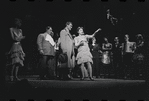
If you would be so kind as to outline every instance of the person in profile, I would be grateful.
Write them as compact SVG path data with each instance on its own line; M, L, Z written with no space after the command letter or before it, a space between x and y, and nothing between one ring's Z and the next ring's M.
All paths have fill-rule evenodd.
M10 80L12 81L16 81L20 80L18 77L18 73L19 67L23 67L24 66L23 61L24 61L25 53L23 51L21 44L21 40L25 38L25 36L23 36L22 31L20 28L21 26L21 19L15 18L15 23L16 27L14 27L10 28L11 38L12 36L13 41L14 41L10 50L8 53L9 55L10 53L11 60L11 64L12 66Z
M68 57L66 64L65 68L64 66L63 68L65 72L64 73L65 75L63 79L67 80L71 80L72 78L72 70L74 67L74 62L73 64L74 60L75 53L74 50L74 40L70 32L70 29L71 31L73 24L72 26L72 22L66 22L66 26L62 31L61 29L60 36L60 48L62 49L62 53L65 54L67 54L67 59Z

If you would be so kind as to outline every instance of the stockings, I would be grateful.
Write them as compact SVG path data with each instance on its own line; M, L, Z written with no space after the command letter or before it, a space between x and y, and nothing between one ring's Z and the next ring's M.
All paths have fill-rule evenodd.
M18 72L19 66L18 64L14 64L12 67L10 79L11 79L12 82L14 79L19 80L18 76Z

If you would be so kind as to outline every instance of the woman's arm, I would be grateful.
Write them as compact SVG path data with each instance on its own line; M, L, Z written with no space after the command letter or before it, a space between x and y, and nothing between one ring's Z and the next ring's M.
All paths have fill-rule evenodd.
M96 34L97 32L101 30L101 28L97 29L92 35L86 35L87 38L93 38Z
M13 30L13 28L10 28L10 31L12 39L14 39Z
M76 38L74 38L75 46L78 47L79 45L79 40Z

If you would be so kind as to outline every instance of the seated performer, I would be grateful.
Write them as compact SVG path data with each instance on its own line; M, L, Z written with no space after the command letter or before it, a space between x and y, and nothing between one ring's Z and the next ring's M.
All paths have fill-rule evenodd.
M79 27L78 26L77 31L79 35L80 36L75 37L74 41L75 39L75 45L78 49L78 53L76 58L78 66L79 65L80 65L82 74L82 76L81 80L84 80L84 75L85 63L87 66L88 71L89 75L89 79L91 80L94 80L92 76L92 68L91 63L93 63L92 58L92 53L91 55L90 50L88 44L87 38L93 38L98 31L102 29L98 29L94 34L90 35L84 35L83 27Z

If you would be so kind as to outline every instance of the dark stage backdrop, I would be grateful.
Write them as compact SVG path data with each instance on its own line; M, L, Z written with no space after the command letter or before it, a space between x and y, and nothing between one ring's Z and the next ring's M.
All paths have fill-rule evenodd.
M148 44L148 27L149 25L148 20L149 16L148 13L149 9L148 2L146 3L141 3L133 1L121 2L118 1L120 0L114 1L110 0L109 2L102 2L99 0L92 1L88 2L84 2L81 0L72 0L72 2L66 2L63 0L53 0L53 2L47 2L39 0L35 0L34 2L30 2L25 0L23 1L16 0L16 2L13 2L9 1L3 4L3 13L1 16L5 17L0 21L4 22L2 29L5 32L0 34L1 41L3 45L2 45L4 49L1 53L5 53L9 51L12 44L12 40L10 36L9 28L14 26L14 18L17 17L21 19L22 19L22 27L23 33L26 37L22 42L22 46L26 54L25 63L25 68L28 70L36 70L39 58L39 54L37 50L37 46L36 41L38 34L45 32L45 27L48 25L52 26L54 33L59 35L60 31L64 28L67 21L71 21L73 24L73 28L71 32L72 34L76 34L77 36L76 29L78 26L82 26L85 28L85 32L89 34L93 33L96 30L100 27L102 31L98 33L96 37L98 42L100 43L103 36L107 36L109 37L111 42L116 35L123 39L124 35L126 33L130 34L131 40L135 40L133 39L135 35L135 34L142 33L145 37ZM113 16L118 19L118 23L116 25L112 25L110 21L106 19L107 9L110 9ZM4 59L5 55L3 54L2 54ZM55 34L55 39L57 38ZM3 26L6 25L5 27Z

